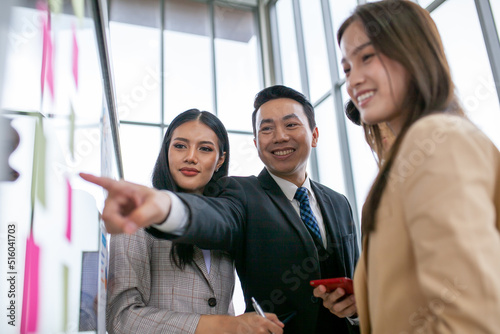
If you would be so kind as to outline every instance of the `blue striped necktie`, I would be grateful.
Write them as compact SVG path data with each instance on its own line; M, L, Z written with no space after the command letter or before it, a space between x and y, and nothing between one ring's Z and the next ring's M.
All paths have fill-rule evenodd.
M322 241L321 235L317 221L312 211L310 206L308 194L307 189L303 187L299 187L296 192L294 198L299 202L300 206L300 215L302 220L308 229L317 237L319 241Z

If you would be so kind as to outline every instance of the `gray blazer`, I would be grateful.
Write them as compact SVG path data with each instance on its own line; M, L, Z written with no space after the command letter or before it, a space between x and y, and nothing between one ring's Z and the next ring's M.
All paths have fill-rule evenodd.
M234 286L234 264L227 252L211 251L211 269L208 275L202 251L195 246L194 263L181 270L170 260L170 252L172 242L155 238L140 229L135 235L112 235L110 245L110 271L108 280L107 330L110 334L117 333L169 333L174 334L195 333L201 314L234 314L231 303Z

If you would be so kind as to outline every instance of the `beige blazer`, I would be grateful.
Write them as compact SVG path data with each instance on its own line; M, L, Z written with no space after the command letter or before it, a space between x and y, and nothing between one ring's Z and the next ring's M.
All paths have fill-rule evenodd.
M414 124L404 140L390 174L390 178L378 209L376 230L363 240L364 249L355 273L355 292L362 334L452 333L459 334L500 333L500 155L498 150L484 134L468 121L460 117L440 114L425 117Z
M139 230L136 234L112 236L110 246L110 273L108 282L107 329L109 333L148 333L181 334L194 333L201 314L234 314L231 303L235 279L233 262L227 253L219 251L211 251L211 269L208 273L202 251L195 246L194 264L186 266L182 272L170 259L171 242L155 238L143 230Z

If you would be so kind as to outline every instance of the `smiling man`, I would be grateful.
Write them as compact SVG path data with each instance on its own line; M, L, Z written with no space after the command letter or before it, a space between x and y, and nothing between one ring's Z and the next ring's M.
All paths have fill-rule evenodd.
M344 196L310 179L306 171L310 152L317 144L319 133L315 123L313 106L301 93L284 86L272 86L261 91L256 96L252 118L256 147L265 167L257 177L229 177L221 179L211 195L218 198L178 193L165 195L154 190L120 181L84 176L88 180L105 187L109 193L103 216L108 228L114 231L131 231L130 224L141 226L154 225L147 231L160 238L175 239L180 242L195 244L203 249L223 249L232 253L243 289L247 311L253 311L251 297L255 297L265 311L274 313L285 322L284 332L288 334L357 333L358 328L350 318L357 316L354 295L346 296L342 288L331 292L337 301L330 311L323 307L321 300L313 296L310 280L338 277L351 277L359 254L356 231L348 201ZM163 217L168 217L162 224L155 224ZM127 192L137 196L127 200ZM133 206L120 209L121 203Z
M278 98L262 103L258 100L257 105L262 104L253 114L254 136L254 141L260 158L270 173L294 184L298 187L302 186L305 180L307 163L312 147L315 147L318 139L318 130L315 125L314 118L309 121L301 103L291 98Z

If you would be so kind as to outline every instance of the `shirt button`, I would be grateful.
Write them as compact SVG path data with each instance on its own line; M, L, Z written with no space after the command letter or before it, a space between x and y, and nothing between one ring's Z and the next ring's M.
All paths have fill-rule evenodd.
M311 297L311 302L314 303L318 303L319 299L313 295Z
M215 307L217 303L216 298L209 298L208 301L208 305L211 307Z

